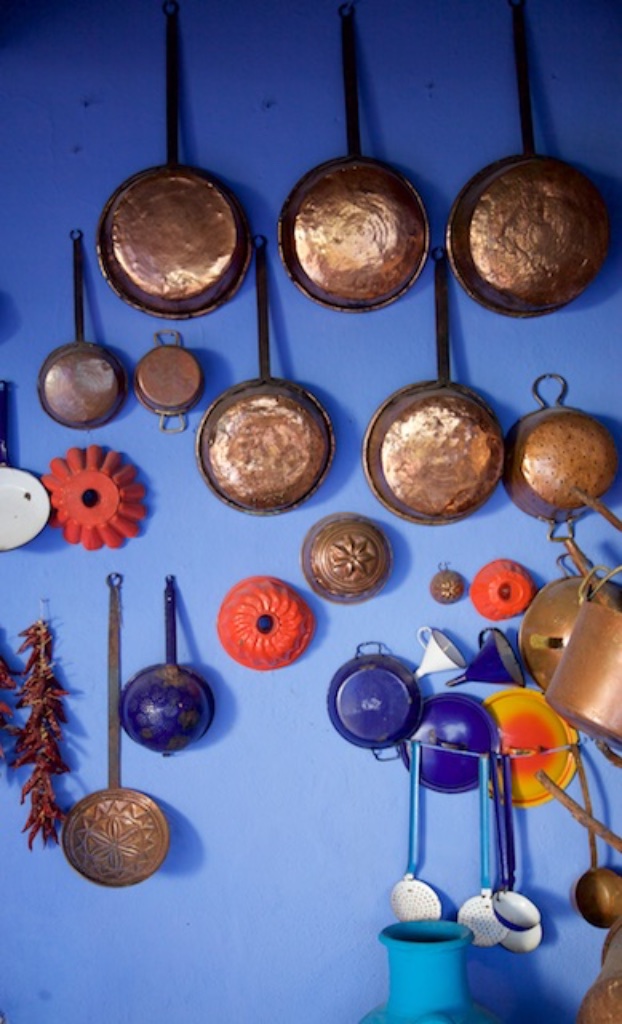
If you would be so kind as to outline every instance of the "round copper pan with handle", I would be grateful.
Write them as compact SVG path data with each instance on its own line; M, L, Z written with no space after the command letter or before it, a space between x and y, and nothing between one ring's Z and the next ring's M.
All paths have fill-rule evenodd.
M73 255L75 341L54 349L46 358L39 371L37 384L39 400L45 412L54 420L64 426L87 430L104 425L116 416L125 401L127 390L127 376L123 365L109 349L85 340L84 331L83 260L83 234L79 229L70 233Z
M596 186L576 168L560 160L536 154L535 150L528 76L524 0L508 0L513 15L513 31L523 148L523 153L504 158L483 168L462 188L451 209L447 229L447 249L452 268L460 284L471 297L491 311L517 317L532 317L555 311L580 295L596 276L606 258L609 241L609 220L606 205Z
M119 717L120 677L120 593L122 577L114 572L107 577L109 589L108 663L108 787L89 794L74 805L64 822L61 837L63 851L70 865L89 881L109 887L123 887L144 881L158 870L168 853L170 836L168 822L160 807L151 797L139 791L120 786L120 726Z
M374 414L366 431L363 448L363 466L370 487L382 504L397 515L413 522L431 525L451 523L475 512L492 494L501 476L503 465L503 434L495 413L476 391L450 381L446 253L441 248L434 250L438 378L434 381L427 381L405 387L391 395Z
M140 172L123 182L109 198L100 217L97 234L97 250L103 275L122 300L142 311L166 318L187 318L209 313L233 297L240 285L248 268L251 252L249 230L245 213L233 192L219 180L204 170L182 164L178 161L178 3L168 1L162 6L166 16L167 88L167 163Z
M322 483L330 467L334 452L334 434L328 415L316 397L296 383L270 376L266 246L265 236L255 236L255 248L260 377L230 388L216 399L204 414L197 432L196 455L200 472L207 484L220 500L241 511L258 514L271 514L290 510L309 498Z
M279 220L279 248L288 275L307 297L337 310L359 312L380 308L394 301L415 283L427 259L429 240L428 220L422 201L414 187L403 175L386 163L365 157L361 153L358 108L353 4L347 3L338 8L342 23L342 53L346 108L348 155L322 163L303 176L292 189L282 208Z

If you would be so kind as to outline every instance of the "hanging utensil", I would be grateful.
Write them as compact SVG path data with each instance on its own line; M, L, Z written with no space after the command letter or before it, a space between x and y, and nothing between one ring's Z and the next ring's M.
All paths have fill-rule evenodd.
M450 375L447 275L445 253L441 247L434 250L437 359L437 380L410 385L392 394L373 415L366 432L363 447L363 466L369 486L379 501L393 513L412 522L438 526L463 519L481 507L492 494L501 476L503 468L503 434L496 415L479 394L470 388L451 382Z
M183 432L187 427L187 412L194 407L203 393L204 377L200 363L194 354L182 346L180 332L172 330L161 330L154 333L154 347L139 360L134 373L134 392L141 405L158 416L160 431L167 433ZM169 426L169 420L177 421L177 426Z
M124 367L113 353L102 346L84 339L83 231L74 230L70 233L73 255L75 341L52 350L45 360L39 372L37 384L39 400L45 412L54 420L64 426L86 430L101 426L113 419L121 409L127 395L127 376Z
M393 888L390 899L393 911L399 921L440 920L442 912L440 899L431 886L417 878L419 863L420 827L419 811L421 750L419 742L413 741L410 745L410 783L408 864L406 874Z
M501 941L501 945L513 952L524 953L534 950L542 940L541 914L535 904L527 897L515 890L515 870L516 866L512 792L511 759L507 753L501 753L502 791L500 790L498 772L496 764L492 773L493 795L495 803L501 886L493 895L493 909L501 924L507 928L507 934Z
M595 831L588 825L588 838L590 854L590 868L581 875L573 887L571 901L583 918L594 927L609 928L622 914L622 876L610 868L598 865L598 857ZM578 743L573 748L586 814L591 816L593 812L587 776Z
M197 671L177 665L175 577L167 575L164 592L166 661L141 670L126 683L122 691L119 706L121 724L130 738L149 749L165 754L177 752L200 739L211 725L215 708L213 693L207 682Z
M88 795L75 804L64 821L61 837L63 851L71 866L89 881L109 887L121 887L142 882L158 870L167 855L170 839L168 823L158 804L147 794L120 786L120 733L118 707L120 691L120 595L122 576L113 572L107 578L109 593L108 654L108 787Z
M337 310L360 312L380 308L394 301L414 284L424 266L428 254L429 234L427 215L414 185L388 164L361 156L360 141L353 2L340 5L342 53L348 147L348 156L320 164L304 175L293 188L283 205L279 219L279 249L286 270L292 280L308 298Z
M489 780L490 772L489 767L490 753L479 755L479 800L480 822L480 872L481 890L479 894L466 900L460 907L457 917L458 922L470 928L474 936L473 945L483 947L491 947L503 941L507 936L508 928L500 921L493 908L490 872L490 847Z
M517 317L537 316L557 310L581 294L597 275L606 257L609 241L609 218L603 198L592 182L575 168L561 161L535 154L527 59L524 0L508 0L512 11L515 59L523 148L523 154L508 157L487 166L467 182L452 205L447 226L447 246L452 268L458 281L471 297L494 312Z
M315 396L295 383L271 376L270 369L266 237L259 235L254 238L260 377L256 379L236 385L219 396L206 411L197 430L195 451L200 472L208 486L220 500L240 511L262 515L289 511L311 497L323 482L332 462L334 451L334 436L329 416Z
M220 180L203 170L181 164L178 158L179 75L178 64L178 3L167 0L162 8L166 17L166 89L167 163L140 172L123 182L107 201L100 218L97 231L97 249L102 274L121 300L138 309L161 317L177 319L193 317L209 313L231 299L240 286L248 268L251 254L250 236L246 216L237 198Z
M0 551L12 550L30 542L44 529L50 516L51 507L49 493L39 478L30 472L12 467L9 460L8 443L8 383L0 380Z

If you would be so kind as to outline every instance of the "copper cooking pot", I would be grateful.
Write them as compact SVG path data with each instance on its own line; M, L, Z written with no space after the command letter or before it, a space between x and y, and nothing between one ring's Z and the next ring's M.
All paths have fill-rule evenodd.
M532 394L541 408L518 419L505 438L506 449L503 481L510 498L521 510L534 517L560 522L573 518L588 506L596 510L618 529L622 529L622 523L599 499L613 483L618 467L617 449L613 437L605 426L594 417L578 409L564 406L563 401L567 391L567 382L560 374L546 373L537 378L532 387ZM540 392L540 384L549 378L559 384L559 393L553 405L547 405Z
M245 212L234 193L219 180L202 169L181 164L178 159L178 3L166 0L163 9L166 19L166 103L167 163L141 171L123 182L109 198L101 214L97 231L97 251L102 272L106 280L121 299L137 309L157 316L176 319L194 317L211 312L233 297L241 284L249 265L251 254L250 233Z
M522 154L507 157L485 167L462 188L451 209L447 229L447 247L452 268L460 284L473 299L494 312L517 317L532 317L557 310L581 294L598 273L606 257L609 243L609 218L603 198L593 183L575 168L557 159L536 155L535 149L529 88L523 0L508 0L513 14L513 31L523 148Z
M407 520L430 525L450 523L472 514L491 496L501 476L503 465L503 434L495 413L477 392L465 386L451 382L449 368L449 338L446 259L442 247L434 250L438 380L417 383L401 389L390 396L376 411L367 428L363 448L363 462L366 478L374 494L389 510Z
M304 175L291 190L282 208L279 220L279 249L286 270L292 280L308 298L337 310L359 312L380 308L394 301L416 282L427 259L429 240L428 220L422 201L410 181L388 164L362 156L359 128L354 27L354 3L345 3L338 8L342 26L342 56L346 111L348 156L322 163Z

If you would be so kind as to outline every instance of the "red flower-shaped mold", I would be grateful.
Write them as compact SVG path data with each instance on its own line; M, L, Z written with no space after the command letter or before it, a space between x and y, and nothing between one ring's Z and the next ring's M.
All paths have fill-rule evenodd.
M217 621L218 636L223 647L232 658L247 667L262 671L288 666L304 652L314 634L315 622L313 614L303 598L285 582L269 576L257 576L244 579L231 589L222 602Z
M146 511L142 501L145 495L144 485L134 482L138 471L132 464L124 463L121 454L115 451L106 451L95 444L86 449L70 448L65 456L51 459L50 473L42 476L42 481L50 495L52 510L50 525L62 529L65 541L74 544L80 543L88 550L96 550L105 546L118 549L128 538L138 536L139 522L145 517Z

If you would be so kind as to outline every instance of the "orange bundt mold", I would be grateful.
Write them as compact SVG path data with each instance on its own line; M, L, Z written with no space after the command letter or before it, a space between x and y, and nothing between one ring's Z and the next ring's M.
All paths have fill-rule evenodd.
M315 622L313 614L303 598L291 586L279 579L268 576L253 576L240 581L225 596L218 615L217 626L218 636L223 647L234 660L247 667L261 671L281 668L291 664L305 651L314 634Z
M42 476L42 481L50 495L52 510L50 525L62 529L65 540L72 544L81 544L88 550L96 550L105 546L118 549L128 538L138 536L139 522L145 517L146 511L142 501L145 495L144 485L135 482L137 471L133 465L123 462L122 456L117 451L106 451L95 444L86 449L70 448L65 456L51 459L50 473Z
M469 595L477 611L490 620L500 620L520 614L525 611L537 592L537 587L528 571L517 562L506 559L499 559L490 562L477 573L471 584Z

